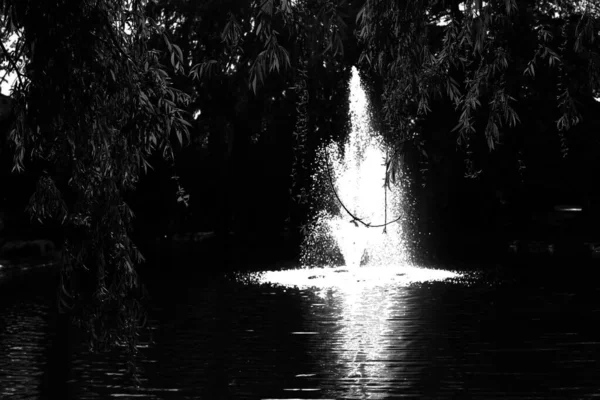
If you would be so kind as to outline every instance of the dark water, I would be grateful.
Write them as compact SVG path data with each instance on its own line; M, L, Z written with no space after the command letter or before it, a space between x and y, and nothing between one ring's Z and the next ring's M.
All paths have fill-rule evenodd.
M149 331L143 337L141 387L136 389L124 383L125 358L117 353L94 355L85 352L85 345L75 345L69 388L73 399L125 398L162 399L379 399L387 398L466 399L518 398L523 399L583 399L600 396L600 284L593 279L548 279L541 276L505 276L499 279L492 274L484 278L473 277L444 282L431 282L347 289L296 289L266 285L247 285L216 278L196 283L189 281L160 281L163 289L178 288L168 296L154 298ZM44 370L44 350L49 338L44 316L48 311L47 300L42 296L0 306L0 398L37 399L36 389Z
M47 361L46 351L50 345L51 337L48 318L52 301L49 291L41 281L49 281L50 275L46 272L36 275L40 278L36 284L31 284L32 273L26 268L17 270L3 266L0 270L0 399L39 399L40 392L39 388L45 372Z

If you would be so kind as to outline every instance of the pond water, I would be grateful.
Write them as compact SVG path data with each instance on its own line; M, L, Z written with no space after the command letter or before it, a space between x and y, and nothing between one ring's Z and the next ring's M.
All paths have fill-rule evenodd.
M134 398L161 399L334 399L433 398L480 399L503 398L542 399L588 398L600 395L600 333L597 321L600 317L600 286L595 279L553 279L509 273L474 273L445 280L406 279L413 271L397 271L401 279L369 285L359 281L351 286L319 285L319 275L309 275L316 287L297 288L273 283L257 283L254 277L243 282L217 278L197 282L161 279L163 297L155 287L150 323L141 347L142 386L137 389L124 383L125 358L117 354L88 354L83 344L73 344L72 370L68 388L72 399ZM48 318L49 308L48 296L38 294L6 300L0 308L0 398L31 399L42 398L38 388L46 369L45 349L49 346Z

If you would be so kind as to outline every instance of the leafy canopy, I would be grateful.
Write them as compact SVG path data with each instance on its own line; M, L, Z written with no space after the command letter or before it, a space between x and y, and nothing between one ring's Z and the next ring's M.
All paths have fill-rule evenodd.
M188 123L183 109L190 99L188 95L174 88L169 77L170 71L181 72L185 63L179 47L170 44L164 29L144 15L145 1L73 1L41 2L20 0L2 2L2 43L10 37L17 38L10 48L2 48L6 70L18 74L11 93L14 103L15 123L9 137L14 146L14 171L21 172L27 168L40 175L37 187L29 203L30 216L41 221L51 218L61 221L67 234L63 252L61 306L71 310L92 335L94 347L127 342L129 350L135 353L135 339L142 312L134 291L139 289L135 267L143 258L129 237L133 213L124 199L125 194L135 189L141 175L149 167L148 158L159 150L168 161L173 159L172 141L183 143L188 136ZM160 64L161 54L147 45L153 35L160 35L169 46L171 67Z

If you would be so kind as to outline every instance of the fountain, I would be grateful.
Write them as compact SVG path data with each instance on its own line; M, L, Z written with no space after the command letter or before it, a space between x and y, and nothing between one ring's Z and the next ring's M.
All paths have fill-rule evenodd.
M368 288L392 285L404 286L417 282L452 279L461 277L458 273L436 269L427 269L411 265L403 231L402 187L384 188L387 150L381 138L372 128L366 94L361 85L357 69L353 67L350 85L350 101L351 131L347 140L342 146L334 142L323 146L317 154L318 167L313 177L312 192L320 197L316 203L315 219L309 227L302 247L301 268L261 272L257 282L296 287L331 289L336 287L346 293L359 293Z
M343 257L346 267L357 267L361 265L399 265L406 264L408 256L407 248L404 244L400 214L402 194L399 187L388 188L384 187L386 164L386 148L377 132L373 131L367 106L368 102L366 94L362 87L357 69L353 66L350 84L350 100L351 132L341 152L337 143L331 143L321 149L320 160L325 173L316 174L314 179L321 179L324 174L329 182L320 184L332 185L340 210L336 213L321 212L318 216L315 226L325 226L325 231L333 238ZM306 240L304 252L312 252L312 244L322 239L323 230L314 229Z

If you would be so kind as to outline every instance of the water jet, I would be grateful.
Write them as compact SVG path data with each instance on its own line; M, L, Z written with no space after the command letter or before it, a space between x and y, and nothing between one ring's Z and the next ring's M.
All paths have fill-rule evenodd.
M399 186L385 186L386 165L388 149L380 135L373 129L370 116L367 96L362 86L358 71L354 66L350 83L350 106L351 130L341 149L339 143L332 142L321 148L319 154L321 173L315 175L315 179L323 179L324 175L326 182L319 182L317 186L330 185L338 207L338 212L321 212L318 216L314 226L325 227L324 231L334 239L347 267L357 267L361 265L402 265L408 263L408 250L405 244L402 226L402 191ZM312 244L323 239L323 229L313 229L304 244L305 259L311 259L309 252L314 251Z
M443 280L461 275L450 271L421 268L411 264L409 250L403 229L405 215L403 211L403 190L401 186L385 185L387 163L389 150L381 136L372 127L367 96L362 86L357 69L353 67L350 85L350 106L351 130L347 139L342 143L331 142L324 145L317 151L317 167L313 176L313 185L311 189L317 196L315 216L306 233L302 249L300 269L265 271L258 278L258 282L301 288L337 288L347 294L361 292L368 288L388 286L406 286L416 282Z

